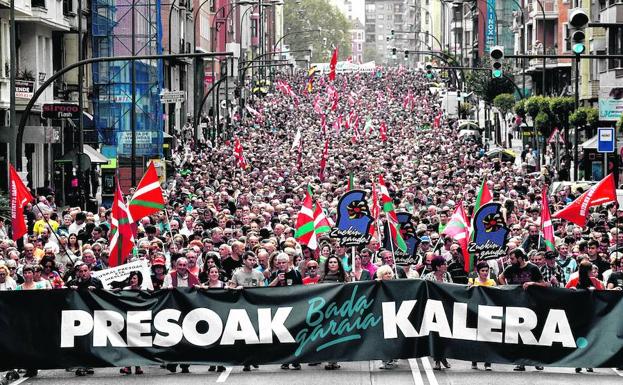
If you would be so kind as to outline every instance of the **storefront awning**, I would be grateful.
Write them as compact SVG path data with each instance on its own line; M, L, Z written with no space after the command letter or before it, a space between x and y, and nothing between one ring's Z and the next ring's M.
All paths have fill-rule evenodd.
M582 149L585 150L591 149L592 150L596 150L597 148L598 135L595 135L595 136L587 140L581 144Z

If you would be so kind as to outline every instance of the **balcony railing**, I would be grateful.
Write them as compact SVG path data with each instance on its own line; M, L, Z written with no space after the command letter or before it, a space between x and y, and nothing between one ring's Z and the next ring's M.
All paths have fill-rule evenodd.
M526 55L543 55L543 48L529 48L526 53ZM529 64L530 67L535 67L542 66L543 62L543 58L537 58L533 59L530 59ZM553 47L549 47L545 50L545 54L550 55L557 55L557 50ZM546 65L551 64L558 64L558 59L554 58L548 58L546 61Z
M541 4L546 15L546 17L553 16L557 16L558 12L558 8L557 1L553 0L541 0ZM541 7L536 0L529 0L527 7L531 18L543 19Z

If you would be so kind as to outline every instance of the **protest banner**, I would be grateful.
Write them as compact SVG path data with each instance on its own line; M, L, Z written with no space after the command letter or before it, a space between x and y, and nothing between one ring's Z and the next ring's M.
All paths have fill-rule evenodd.
M120 286L126 283L130 273L133 271L140 271L143 277L143 281L141 287L144 290L153 290L153 285L151 279L151 272L147 260L139 260L128 263L111 268L99 271L93 271L91 275L101 280L105 290L106 289L121 288Z
M61 290L13 292L0 292L0 349L4 353L0 368L63 368L80 366L111 367L173 363L240 365L298 362L386 360L431 356L483 362L564 367L615 367L623 365L623 292L597 291L534 287L525 290L519 286L467 288L457 284L440 284L422 280L394 280L275 288L251 288L240 290L182 288L152 292L143 291Z

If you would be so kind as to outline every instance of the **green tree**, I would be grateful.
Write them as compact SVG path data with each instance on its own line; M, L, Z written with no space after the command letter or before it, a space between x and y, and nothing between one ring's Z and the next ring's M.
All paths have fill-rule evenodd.
M526 115L525 99L522 99L515 103L514 108L515 113L523 119L525 119Z
M300 50L307 49L312 45L312 61L317 62L330 60L333 47L338 47L339 60L345 60L352 52L351 22L335 7L331 5L325 0L307 0L300 2L286 1L284 5L284 23L285 33L289 33L304 30L315 30L320 28L320 32L294 33L284 38L285 44L289 45L291 50ZM296 53L294 57L304 57L305 53Z
M509 112L513 109L515 102L515 98L512 94L508 93L504 93L496 96L493 101L493 105L499 110L502 115L502 119L504 126L505 132L508 132L507 116ZM503 138L503 141L506 142L506 138ZM511 143L506 144L510 147Z
M0 220L11 219L10 201L8 196L2 191L0 191Z
M363 57L363 61L365 62L374 61L377 55L376 46L371 44L364 44Z
M623 132L623 115L622 113L619 119L616 124L616 126L618 129L618 130Z
M506 78L492 78L490 71L479 70L477 71L471 71L467 72L465 82L467 86L467 89L472 91L482 100L488 105L491 105L496 96L504 93L513 93L515 89L512 82ZM479 67L490 68L490 63L488 57L481 60ZM506 64L504 67L504 73L510 77L511 71L510 65Z
M515 103L515 98L511 93L501 94L496 96L493 101L493 105L501 111L505 115L512 110Z

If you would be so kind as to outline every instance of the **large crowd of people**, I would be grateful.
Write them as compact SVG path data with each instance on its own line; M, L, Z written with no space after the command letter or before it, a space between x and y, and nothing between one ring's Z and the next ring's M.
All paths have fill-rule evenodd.
M422 279L473 286L528 285L595 290L619 290L623 289L623 236L619 219L623 212L615 203L595 209L584 228L562 220L554 220L555 251L546 251L540 230L540 191L558 178L554 169L544 165L535 173L532 153L513 162L485 156L485 142L458 136L457 121L444 116L439 96L422 72L387 67L371 74L339 74L333 84L324 77L315 79L312 92L305 91L309 79L305 73L280 78L292 87L293 94L276 90L267 95L247 100L253 112L239 111L232 126L215 144L194 140L190 135L178 138L172 161L175 171L164 186L167 210L138 221L136 250L130 258L150 261L154 289L174 287L221 288L235 289L346 282L376 279ZM53 196L40 196L26 208L27 236L17 242L11 240L9 227L0 228L0 290L77 289L102 288L102 283L90 274L108 267L110 210L102 207L95 213L76 208L56 206ZM379 174L383 174L397 212L410 212L419 242L417 264L395 267L392 251L383 249L378 238L358 249L354 259L333 237L322 235L314 251L294 238L296 219L309 186L328 217L336 220L338 200L348 190L351 173L355 187L370 192ZM473 272L465 272L460 245L442 232L460 200L470 213L483 179L487 183L495 201L503 204L503 215L510 232L505 255L496 260L478 262ZM552 212L564 206L581 193L565 187L550 198ZM238 138L243 149L247 167L242 168L233 150L233 137ZM132 274L125 289L137 289L145 276ZM435 369L450 368L450 364L442 357L435 357ZM320 173L325 144L329 145L324 172ZM281 369L301 370L301 363L287 363ZM300 149L292 146L297 130L301 135ZM394 369L396 361L384 361L383 369ZM337 370L340 364L330 361L324 369ZM76 375L93 373L88 368L79 368ZM121 369L122 374L131 374L131 367ZM189 365L181 365L181 372L189 372ZM177 365L166 365L167 370L176 371ZM225 370L220 365L209 370ZM387 127L382 136L380 126Z

